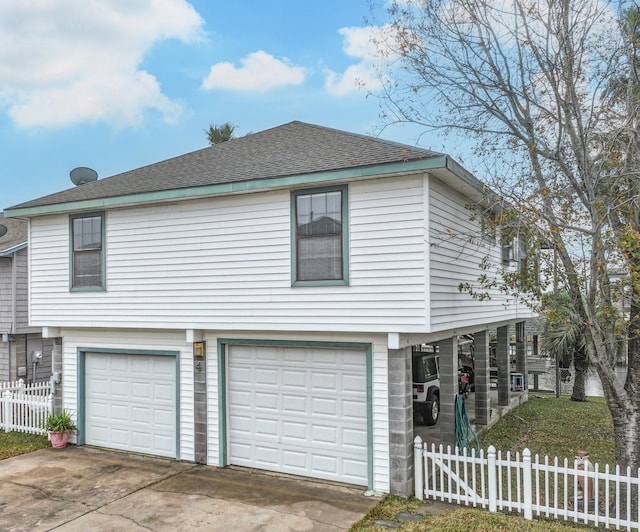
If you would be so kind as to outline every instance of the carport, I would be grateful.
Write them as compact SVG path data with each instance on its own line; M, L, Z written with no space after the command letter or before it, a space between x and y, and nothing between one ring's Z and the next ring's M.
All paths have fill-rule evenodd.
M422 439L430 444L455 446L456 421L455 402L458 391L458 338L461 331L448 331L437 335L430 335L420 338L405 338L412 345L399 349L389 349L389 371L390 449L392 468L391 475L391 492L396 494L411 495L413 487L413 449L416 432L414 425L412 377L411 365L413 346L422 343L438 344L439 355L440 393L440 418L436 426L425 431L427 437ZM524 320L485 325L483 329L463 331L464 334L473 335L473 344L475 379L475 391L467 401L473 401L473 418L476 432L482 430L511 408L526 400L527 352ZM497 372L497 388L491 390L491 361L489 339L495 329L495 360ZM509 324L515 324L515 372L511 370ZM511 373L522 374L523 392L514 393L511 389Z

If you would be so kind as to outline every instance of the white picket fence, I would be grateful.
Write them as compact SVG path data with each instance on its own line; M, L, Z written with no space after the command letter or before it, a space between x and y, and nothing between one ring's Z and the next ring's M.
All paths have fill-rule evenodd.
M6 432L15 431L46 434L48 432L43 427L46 418L52 411L52 397L49 380L26 385L22 379L16 382L0 383L0 428Z
M508 452L504 455L492 446L485 452L451 450L432 444L430 448L419 436L414 439L415 479L415 497L421 500L425 498L487 509L491 512L504 511L517 512L530 521L534 516L560 519L600 527L630 530L640 530L639 480L640 470L632 472L629 467L624 473L618 465L611 471L607 464L602 472L598 465L574 460L571 464L566 458L561 462L556 458L532 456L528 449L513 455Z

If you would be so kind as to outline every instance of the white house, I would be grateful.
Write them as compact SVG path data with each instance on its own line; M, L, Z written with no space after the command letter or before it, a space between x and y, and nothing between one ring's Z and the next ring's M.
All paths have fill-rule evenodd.
M498 327L499 352L506 355L505 327L531 315L498 292L482 303L459 291L458 284L477 280L483 256L500 263L500 243L482 238L480 222L468 206L483 199L483 185L444 154L299 122L284 125L8 208L5 216L29 218L30 320L57 343L55 370L62 371L62 405L76 414L79 428L77 443L139 452L219 466L232 464L354 484L379 492L411 493L412 447L411 345L440 341L442 381L441 421L444 438L454 437L454 399L457 388L456 335L474 333L481 361L478 409L488 412L487 330ZM500 398L509 401L507 386Z

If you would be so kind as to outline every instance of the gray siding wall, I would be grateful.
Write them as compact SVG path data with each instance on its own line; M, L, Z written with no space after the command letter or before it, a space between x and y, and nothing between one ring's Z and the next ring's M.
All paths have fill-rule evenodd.
M10 258L0 258L0 332L12 332L12 302L13 298L12 279L12 262ZM0 342L0 381L10 381L10 344Z
M10 375L9 358L10 360L9 344L0 342L0 382L5 382L11 380Z
M28 249L23 249L16 253L14 257L16 272L16 332L25 334L38 332L39 328L29 327L29 323L28 302L29 298L28 289Z
M0 332L13 332L12 327L12 308L13 302L12 273L12 260L9 258L0 258Z

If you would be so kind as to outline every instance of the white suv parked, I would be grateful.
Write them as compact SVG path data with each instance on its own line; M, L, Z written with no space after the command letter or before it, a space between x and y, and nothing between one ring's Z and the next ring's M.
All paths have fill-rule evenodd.
M440 387L439 370L438 366L439 360L438 354L434 353L414 352L412 358L413 388L413 406L414 410L422 419L425 425L431 426L436 424L439 418L440 410Z

